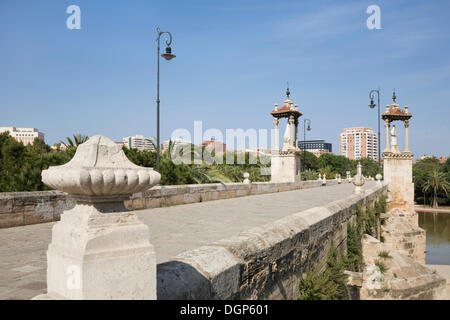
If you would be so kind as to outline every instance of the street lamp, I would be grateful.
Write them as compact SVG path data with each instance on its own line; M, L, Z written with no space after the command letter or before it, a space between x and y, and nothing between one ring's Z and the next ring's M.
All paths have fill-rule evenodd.
M311 120L309 119L304 119L304 132L303 149L303 167L305 172L306 170L306 131L311 131L311 126L310 128ZM308 123L308 125L306 128L306 123Z
M379 89L377 90L371 90L369 94L370 102L369 106L371 109L375 108L374 99L374 94L377 93L378 103L378 137L377 141L378 147L378 173L382 172L381 171L381 163L380 144L380 93Z
M172 54L170 46L172 42L172 36L170 32L166 31L161 31L158 26L157 31L158 35L157 38L157 98L156 102L157 106L157 146L156 171L160 171L160 110L159 87L159 71L160 41L160 37L165 33L170 37L166 41L166 48L165 53L161 54L162 57L169 61L170 60L176 57L176 56Z

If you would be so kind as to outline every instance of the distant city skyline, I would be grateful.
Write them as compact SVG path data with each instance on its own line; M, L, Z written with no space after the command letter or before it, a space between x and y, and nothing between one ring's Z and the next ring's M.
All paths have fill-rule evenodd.
M313 120L307 140L324 139L337 146L341 129L345 127L377 127L376 111L368 107L370 90L381 88L381 110L391 102L392 90L396 89L397 101L402 107L407 103L413 116L410 126L410 148L416 158L422 155L448 156L450 152L449 130L450 72L450 3L446 1L421 2L417 1L376 1L381 10L381 30L369 30L366 25L368 1L317 1L313 2L271 1L226 2L188 1L157 2L153 1L116 1L107 3L81 0L75 2L81 9L81 30L69 30L66 26L66 8L75 1L53 0L30 2L3 0L0 4L0 89L0 126L35 127L45 134L46 142L51 145L77 133L89 135L102 134L116 141L140 133L147 137L156 137L156 26L173 34L172 51L177 57L169 62L161 60L161 141L167 140L176 128L185 128L192 131L195 120L202 120L205 128L227 129L250 128L270 130L273 126L270 114L274 103L281 104L285 97L286 81L290 84L291 98L299 104L301 133L304 117ZM383 134L379 143L384 146Z
M354 127L352 128L344 128L340 135L339 148L339 155L343 155L348 158L352 160L357 160L363 158L369 158L373 160L378 161L378 138L376 132L372 128L358 127Z

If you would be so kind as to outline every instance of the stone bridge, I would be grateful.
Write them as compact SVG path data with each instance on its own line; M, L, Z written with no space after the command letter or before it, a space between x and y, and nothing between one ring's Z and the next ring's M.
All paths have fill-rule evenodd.
M223 185L218 184L198 186L174 186L163 190L157 186L149 193L159 193L159 207L135 211L136 215L150 228L150 241L155 247L157 264L157 299L296 299L297 293L298 277L308 264L321 266L324 262L331 243L345 249L347 223L354 217L357 207L373 201L388 189L369 180L364 186L365 196L353 194L354 186L344 181L339 185L336 180L329 180L326 186L321 186L321 182L313 181L297 183L254 183L246 185L240 183ZM51 230L55 223L50 222L31 225L0 229L0 262L2 271L0 275L0 299L29 299L46 291L46 251L51 240ZM144 206L145 201L136 196L127 206ZM190 194L190 197L176 197L177 194ZM163 205L183 203L193 202L166 207Z

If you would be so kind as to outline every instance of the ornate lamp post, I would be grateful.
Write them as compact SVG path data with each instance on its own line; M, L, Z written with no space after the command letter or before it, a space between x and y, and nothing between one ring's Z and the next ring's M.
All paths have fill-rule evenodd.
M303 149L303 163L304 171L306 171L306 136L306 131L311 131L311 126L310 128L311 120L309 119L304 119L304 132ZM308 123L308 125L306 128L306 123Z
M157 41L157 101L156 99L157 107L157 152L156 167L156 171L160 172L160 110L159 87L159 67L160 45L160 37L165 33L170 37L166 41L166 50L164 54L161 54L162 57L169 61L170 60L176 57L176 56L172 54L170 46L172 42L172 36L170 32L166 31L160 31L159 26L157 29L158 34Z
M381 167L380 140L380 93L379 89L377 90L371 90L369 94L370 102L369 106L371 109L375 108L374 99L374 94L377 93L378 103L378 137L377 141L378 147L378 173L382 172L381 171Z

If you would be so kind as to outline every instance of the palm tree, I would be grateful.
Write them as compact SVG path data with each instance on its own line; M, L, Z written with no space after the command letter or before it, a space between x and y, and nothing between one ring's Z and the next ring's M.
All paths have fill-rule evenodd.
M432 205L433 209L438 207L437 195L440 190L443 190L447 196L449 189L450 191L450 184L446 179L446 177L444 173L439 171L435 169L436 170L434 170L428 174L427 179L423 187L423 191L426 192L431 189L432 189L433 193L433 201Z
M331 165L326 165L325 167L319 168L318 172L322 174L326 174L327 177L331 178L333 175L333 169Z
M195 182L199 184L204 183L223 183L221 184L232 182L232 181L216 168L208 168L208 166L200 165L193 165L191 168L194 176L193 178Z
M81 134L73 134L73 139L72 141L71 137L66 137L67 143L63 141L61 141L59 142L69 148L70 147L77 147L81 144L87 141L89 138L88 136Z

